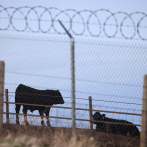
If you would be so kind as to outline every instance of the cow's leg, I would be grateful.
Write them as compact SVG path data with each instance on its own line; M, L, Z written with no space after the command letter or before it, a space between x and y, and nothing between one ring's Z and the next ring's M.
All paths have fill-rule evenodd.
M28 121L27 120L27 108L26 110L25 106L23 106L23 111L22 109L24 116L25 124L28 125L29 125Z
M16 109L15 107L16 113L16 124L20 124L19 121L19 115L20 107L21 105L16 104Z
M43 112L39 112L41 117L41 125L44 126L45 126L44 121L44 117Z
M49 116L50 108L47 109L49 110L45 112L46 114L47 122L47 126L50 127L51 127L49 120Z

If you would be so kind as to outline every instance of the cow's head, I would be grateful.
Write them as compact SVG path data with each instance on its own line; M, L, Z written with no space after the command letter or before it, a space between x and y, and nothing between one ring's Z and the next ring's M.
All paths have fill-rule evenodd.
M64 101L62 96L60 92L58 91L60 90L56 90L57 95L57 99L56 99L58 103L56 104L64 104Z
M60 104L64 104L64 101L62 96L60 92L58 91L60 90L46 90L46 92L49 97L48 101L49 103L49 105Z
M101 116L100 112L96 112L93 116L93 120L100 121L104 120L105 118L105 114L102 114ZM97 122L94 122L95 125Z
M100 112L96 112L93 116L93 120L97 120L95 121L100 120L101 120L101 116ZM96 122L93 123L96 124Z

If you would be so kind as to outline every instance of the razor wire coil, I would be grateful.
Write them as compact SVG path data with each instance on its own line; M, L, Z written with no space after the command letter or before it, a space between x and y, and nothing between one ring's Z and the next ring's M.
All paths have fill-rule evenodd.
M143 12L136 12L128 13L119 11L114 13L109 10L105 9L101 9L93 11L89 10L84 10L78 11L74 9L71 9L61 10L57 8L53 7L47 8L42 6L38 6L32 7L26 6L15 8L17 7L3 7L1 4L0 7L0 21L7 20L8 20L2 28L0 25L0 30L1 30L5 31L13 28L14 31L21 32L25 32L29 31L35 33L49 33L53 31L57 34L65 34L65 32L61 32L61 30L59 30L59 26L57 25L58 21L58 19L62 17L61 21L67 25L68 26L67 30L73 34L76 35L80 36L84 36L87 31L89 35L93 37L99 37L103 34L105 37L110 38L116 38L117 33L120 33L123 39L135 39L136 34L138 35L139 39L143 40L147 40L147 37L146 37L142 34L140 29L145 28L146 30L147 26L146 25L142 25L142 24L145 20L147 18L147 14ZM126 30L125 31L126 26L128 28L133 28L133 30L130 36L129 37L125 34ZM19 28L20 25L16 25L16 24L17 23L13 21L19 21L23 21L23 28ZM93 33L91 25L92 26L97 26L96 32L97 30L97 34ZM99 16L102 12L102 14L106 13L108 14L104 19L104 20ZM109 33L110 29L107 29L108 25L110 27L115 27L115 29L113 29L113 33ZM48 28L45 31L43 23L47 23ZM75 24L81 24L77 32L77 27L74 27ZM134 19L135 18L133 17L138 15L139 16L138 20ZM110 23L108 22L113 19L114 23ZM129 21L128 20L132 23L131 24L127 24L125 23ZM31 18L33 12L35 18ZM30 23L30 21L35 23L35 25ZM117 16L120 15L119 19L118 20ZM47 15L49 19L45 19ZM62 16L66 17L66 21L63 17ZM3 14L5 14L5 16L1 16ZM34 28L38 28L35 31ZM122 19L119 21L120 17ZM19 13L19 17L18 19L18 15Z

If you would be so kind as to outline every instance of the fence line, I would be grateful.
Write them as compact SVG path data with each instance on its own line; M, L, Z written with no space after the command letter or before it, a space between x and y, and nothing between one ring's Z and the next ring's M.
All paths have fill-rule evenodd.
M129 111L134 110L134 111L138 111L142 112L140 111L142 110L138 109L124 108L122 105L122 107L108 106L101 105L97 104L99 105L91 105L94 107L106 107L111 109L115 109L115 111L118 110L122 109L125 110Z
M4 61L0 61L0 136L2 132L3 122L3 113L2 115L3 109L3 99L4 91L3 93L4 89L4 83L5 71L4 73L5 69L5 65Z
M109 102L116 103L128 104L131 105L129 104L136 105L141 105L143 104L131 103L121 102L113 101L99 100L92 99L95 101ZM77 99L84 100L88 100L90 99L82 98L74 98ZM87 105L88 104L78 103L77 104ZM15 95L11 95L9 94L9 96L14 97L15 97ZM62 97L65 98L69 98L70 99L72 97ZM8 92L10 93L12 92ZM15 93L14 91L13 93ZM66 101L66 103L67 103L67 102ZM69 102L68 101L68 103L69 103ZM95 106L96 106L96 105L95 104Z
M95 101L99 101L106 102L117 103L128 104L131 105L129 104L136 105L141 105L143 104L131 103L121 102L113 101L99 100L93 99ZM59 97L57 96L48 95L34 94L22 93L18 93L20 94L24 95L22 94L33 95L37 95L43 97L45 96L46 97L50 96L55 97ZM88 100L90 99L82 98L74 98L77 99ZM10 93L15 93L15 94L18 92L7 92ZM70 97L62 97L65 98L72 98ZM107 95L110 96L112 95ZM126 98L127 98L127 97L126 96Z
M9 112L8 114L9 110L9 103L6 103L6 113L7 111L6 118L6 124L9 124ZM8 89L5 90L6 102L9 102L8 97Z
M45 96L46 97L50 96L53 97L60 97L58 96L47 95L35 94L31 94L25 93L13 92L7 92L10 93L15 93L16 95L16 93L24 95L22 94L31 95L32 95L44 97ZM65 98L72 98L70 97L62 97Z
M10 30L0 30L2 31L13 32L17 32L14 30L8 29ZM58 33L50 32L47 34L56 35ZM115 37L115 39L120 39L121 40L125 38L120 37ZM136 41L140 41L140 39L134 38L135 39L130 39ZM83 35L81 36L87 37L91 37L91 35ZM105 36L99 36L99 38L108 38ZM32 33L32 31L25 31L25 33ZM41 32L37 32L37 34L43 34ZM14 40L16 39L15 37ZM144 38L143 40L145 40ZM146 38L146 40L147 40L147 39Z
M85 82L96 83L110 85L117 85L121 86L136 87L141 87L143 86L137 85L127 84L117 83L107 82L99 81L95 81L80 79L74 79L77 81ZM23 73L8 71L6 71L6 73L19 74L20 75L35 76L42 77L53 78L60 79L71 80L71 78L61 77L57 77L45 75L41 75L28 73Z
M129 97L117 95L112 95L100 93L84 92L85 91L74 91L78 93L90 94L102 96L107 97L108 96L113 97L117 97L131 99L137 99L135 100L143 99L138 97L139 98L136 97ZM70 90L60 89L59 90L65 91L69 91L70 93ZM15 85L19 86L18 85L18 84L14 84ZM14 93L16 92L12 92L10 93ZM31 87L36 87L34 86L33 86ZM7 84L6 82L5 84ZM53 88L52 90L54 90ZM43 87L42 86L42 88L43 88ZM12 85L13 85L13 84L12 84Z
M41 105L34 104L22 103L9 102L8 95L9 91L8 93L8 89L6 89L5 92L6 97L6 101L2 103L6 103L6 112L3 112L3 114L6 114L6 124L9 124L9 115L24 115L22 114L10 113L9 110L9 104L15 104L15 105L17 104L22 105L37 106L44 107L48 107L67 109L73 109L70 107L65 107L57 106ZM80 110L89 111L90 120L82 119L76 119L74 120L85 121L89 121L90 123L90 128L92 131L93 127L93 122L104 122L102 121L94 121L92 118L92 111L97 111L101 112L114 113L119 114L134 115L141 116L141 114L130 113L118 112L114 111L110 111L96 110L92 109L92 99L93 98L89 97L89 109L75 108L75 110ZM70 119L71 121L71 118L61 117L51 117L49 118L65 119ZM41 117L38 115L33 115L27 114L27 116ZM140 126L141 125L135 124L136 126ZM115 124L119 124L119 123L113 123ZM120 125L121 124L123 123L120 123ZM10 93L12 93L11 91ZM126 125L125 123L124 125Z
M138 124L133 124L119 123L109 122L99 121L84 119L76 119L75 117L75 120L81 121L85 121L98 122L108 123L109 125L109 123L114 124L120 124L134 126L134 125L137 126L142 126ZM49 116L51 118L63 119L67 119L71 120L73 118L63 117L59 117ZM26 116L40 117L42 117L40 115L36 115L26 114ZM24 114L8 113L10 115L19 115L24 116ZM7 112L3 112L3 114L7 114ZM46 118L47 116L42 116Z
M42 105L33 104L23 103L7 102L2 102L4 103L13 104L26 105L36 106L45 107L49 107L58 108L69 109L73 109L70 107L66 107L56 106ZM131 113L119 112L111 111L97 110L92 109L92 111L97 111L111 113L123 114L130 115L134 115L141 116L141 114ZM76 108L74 109L78 110L91 111L90 109Z
M98 100L92 99L95 101L110 102L117 103L130 104L137 105L141 105L143 104L131 103L122 102L112 101L108 101L102 100Z
M100 41L96 43L95 42L91 40L91 43L84 39L84 41L81 39L80 41L75 39L76 42L80 44L86 44L93 45L97 46L97 45L101 46L110 47L115 47L124 48L124 47L128 48L128 46L132 49L136 48L137 49L143 49L145 50L147 46L146 44L142 44L138 42L138 43L131 44L126 42L122 43L121 42L121 46L119 43L116 43L116 45L114 44L110 44L110 41L109 43L106 41ZM12 35L12 36L10 35L8 36L4 34L3 33L0 37L1 39L5 39L22 40L28 41L47 42L52 42L65 43L69 43L68 39L66 42L65 39L58 38L58 42L57 40L54 36L53 39L40 39L43 37L37 37L31 36L31 38L30 38L27 36L26 35L24 39L21 35L17 35L17 37L16 37ZM139 39L135 39L133 40L137 40ZM32 38L34 39L31 39Z
M78 105L84 105L88 106L89 104L75 103ZM120 108L116 107L106 106L110 108L119 109L120 111ZM95 107L97 106L98 107L104 107L101 105L91 105ZM122 109L125 110L132 110L134 109L124 108ZM66 104L71 104L71 102L66 102ZM8 104L5 102L4 102L4 103ZM11 103L11 102L7 102L10 103ZM136 108L135 110L137 111ZM101 111L100 109L99 111ZM12 103L13 103L14 102L12 102ZM81 107L81 109L82 109L82 108ZM138 111L139 111L139 110L138 109ZM116 111L115 110L115 112L116 112Z

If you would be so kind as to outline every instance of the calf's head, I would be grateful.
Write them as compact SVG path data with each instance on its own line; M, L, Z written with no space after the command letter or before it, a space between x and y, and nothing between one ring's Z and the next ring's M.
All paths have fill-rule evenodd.
M101 116L100 112L96 112L93 116L93 120L99 121L103 121L105 118L105 114L102 114ZM96 124L96 122L93 123Z

